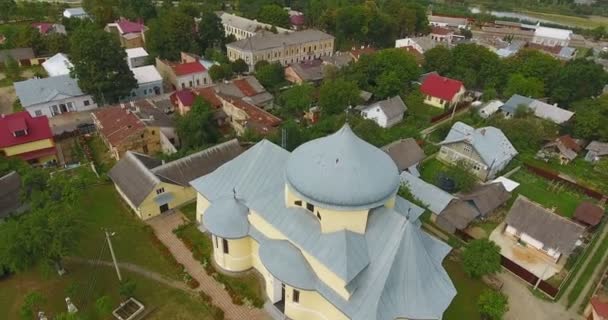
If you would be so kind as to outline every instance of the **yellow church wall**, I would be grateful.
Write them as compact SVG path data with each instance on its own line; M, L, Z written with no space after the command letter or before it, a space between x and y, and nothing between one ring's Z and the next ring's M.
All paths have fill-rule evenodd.
M315 258L311 255L304 251L302 251L305 258L311 266L318 278L331 288L338 294L344 298L344 299L348 299L350 296L349 292L345 289L346 283L341 279L334 273L326 267Z
M169 209L173 209L193 201L196 199L196 193L192 187L185 187L162 182L155 187L139 206L138 209L141 218L145 220L161 214L160 205L153 200L158 196L156 190L164 187L165 193L172 193L174 198L169 203Z
M299 302L293 302L294 288L286 285L285 295L285 314L288 318L296 320L348 320L348 317L346 316L329 302L325 298L315 291L311 291L299 290Z
M252 254L250 238L246 237L241 239L226 239L228 246L228 253L224 253L223 242L222 237L212 236L212 241L214 245L214 257L217 264L225 270L235 272L245 271L252 267Z
M202 194L198 193L197 194L196 217L197 222L200 223L202 222L202 218L204 214L204 213L210 205L210 203Z
M285 235L283 234L270 224L263 219L258 213L250 209L250 213L248 217L250 224L267 237L271 239L275 239L282 240L287 239Z
M13 156L25 153L43 149L54 147L54 143L52 139L43 139L45 140L40 140L22 144L8 147L2 149L7 157Z

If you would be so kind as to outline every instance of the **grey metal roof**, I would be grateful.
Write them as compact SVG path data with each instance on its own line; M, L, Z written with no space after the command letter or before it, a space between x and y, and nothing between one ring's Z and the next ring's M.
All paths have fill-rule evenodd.
M380 205L396 193L399 186L398 168L387 154L356 136L347 124L341 129L332 135L305 143L294 150L287 164L286 175L286 180L294 192L313 204L339 209L344 208L370 208Z
M398 94L397 96L391 97L384 100L378 101L362 108L363 110L372 109L377 107L381 109L386 116L389 121L396 118L400 117L404 114L407 109L407 107L400 96Z
M67 75L64 75L47 78L35 79L31 79L24 81L14 83L16 93L21 103L24 107L28 107L34 105L68 98L81 96L85 95L79 87L76 80Z
M444 243L424 233L419 227L418 217L424 210L398 197L394 210L383 206L371 210L364 235L341 233L321 234L319 220L302 207L285 207L285 174L289 153L268 141L264 140L236 158L209 174L191 182L192 186L212 203L225 195L231 195L234 187L244 204L286 237L291 246L273 250L264 249L267 239L251 225L249 231L250 236L260 244L260 256L270 252L277 256L262 260L274 276L288 283L303 285L300 281L305 278L305 284L314 284L314 289L352 320L391 320L402 317L416 319L440 319L456 293L450 279L441 266L441 262L451 248ZM299 269L308 267L307 261L301 259L293 249L309 254L333 272L345 274L350 278L346 289L353 294L347 301L313 274ZM365 251L370 262L361 270L357 272L365 262ZM287 251L285 260L279 251ZM293 269L298 271L296 275L288 273ZM363 245L363 238L367 249L362 249ZM399 212L395 210L406 210L409 212ZM342 254L348 257L336 258ZM295 267L293 261L299 261Z
M500 129L493 127L474 128L462 122L456 122L452 127L444 141L439 144L443 145L447 145L458 142L465 142L471 145L480 156L486 165L490 167L501 167L502 164L507 163L517 155L517 151Z
M507 100L501 108L502 111L505 112L511 113L515 113L518 107L518 106L522 105L527 107L535 100L530 98L522 96L518 94L514 94L509 100Z
M480 215L485 216L492 212L505 203L511 198L511 194L507 191L502 183L498 182L494 183L491 183L478 186L470 192L460 196L460 199L468 201L476 208Z
M399 170L400 171L404 171L412 166L417 164L425 158L425 154L424 152L413 138L408 138L395 141L381 148L393 159Z
M593 141L586 147L586 150L591 151L597 153L597 156L601 156L608 155L608 144L607 142Z
M111 179L119 188L128 200L136 207L140 205L160 181L158 177L149 171L149 169L139 159L144 157L149 158L148 156L130 151L127 151L124 156L108 173L108 175Z
M203 224L206 229L213 234L223 238L232 239L239 239L247 236L249 231L249 222L247 218L249 211L250 210L233 195L227 195L211 203L203 215Z
M557 124L561 124L569 120L575 113L547 103L534 99L515 94L501 107L502 111L514 114L516 111L518 106L522 105L534 111L535 116L541 118L551 121Z
M520 195L515 201L505 220L507 224L541 242L545 245L567 255L574 249L576 242L582 235L585 229L584 227L570 220L555 213L549 211L540 205L531 201L525 197Z
M9 56L18 61L21 60L34 58L35 56L34 52L32 48L16 48L14 49L10 49L0 50L0 63L4 63L7 59Z
M0 177L0 219L7 217L12 213L16 212L20 208L22 204L21 199L21 188L22 184L20 175L16 171L12 171L12 172Z
M294 287L305 290L312 290L316 287L317 278L314 272L305 258L299 249L286 240L268 240L260 243L259 256L261 261L264 266L274 277L287 284Z
M218 12L216 13L221 20L223 24L237 28L243 30L254 33L263 29L271 29L272 25L249 19L243 17L228 13L224 12ZM280 27L276 27L278 32L291 32L291 30L285 29Z
M403 171L400 176L401 182L409 188L409 190L414 197L421 202L427 205L429 210L435 214L440 215L452 200L457 198L439 188L413 175L406 171Z
M326 33L318 30L310 29L299 31L289 33L279 33L275 34L270 32L261 32L252 37L227 44L226 47L247 51L258 51L276 48L282 48L286 46L296 45L326 40L335 39L332 35Z

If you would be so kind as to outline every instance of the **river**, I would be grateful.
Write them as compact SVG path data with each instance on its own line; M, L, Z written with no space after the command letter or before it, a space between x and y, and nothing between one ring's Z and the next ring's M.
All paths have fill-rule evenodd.
M567 23L538 18L525 14L513 12L503 11L488 11L486 12L497 18L515 18L535 23L541 22L542 23L556 24L566 26L573 27L577 27L576 25L572 25ZM478 7L469 7L469 11L474 14L479 14L483 11Z

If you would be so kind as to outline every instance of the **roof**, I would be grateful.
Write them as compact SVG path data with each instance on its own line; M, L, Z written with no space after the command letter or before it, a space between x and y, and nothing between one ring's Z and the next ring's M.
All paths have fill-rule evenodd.
M584 231L584 227L570 220L552 212L520 195L516 200L508 213L505 221L509 225L520 231L541 242L545 246L552 248L567 255L574 249L577 241L582 235Z
M257 34L256 36L244 39L227 44L226 47L247 51L259 51L288 46L298 45L306 43L327 40L334 40L333 36L322 31L311 29L300 31L289 33L280 33L276 34L267 32Z
M177 76L181 76L196 73L206 72L206 69L202 64L197 61L194 62L175 64L170 64L171 67L174 72Z
M595 226L599 224L604 215L604 209L587 201L582 201L576 209L574 213L574 219L575 219L584 223L591 226Z
M534 33L535 36L553 38L563 40L570 40L570 38L572 34L572 30L553 28L540 26L538 27L537 27Z
M517 188L520 184L517 182L513 180L507 178L503 176L502 176L495 179L488 183L501 183L505 189L506 191L511 192Z
M322 56L320 59L326 64L332 65L338 68L341 68L349 64L353 61L353 57L348 53L336 51L333 55L329 56Z
M195 98L194 94L191 90L185 89L181 90L179 90L175 92L175 97L185 106L192 106L194 102Z
M595 152L598 156L608 155L608 142L592 141L586 148L586 150Z
M157 70L155 66L151 65L147 65L149 66L144 66L133 68L131 70L136 80L139 85L144 84L155 82L162 82L163 78Z
M500 108L505 112L515 113L518 106L522 105L534 111L535 116L546 119L558 124L561 124L568 121L575 113L558 107L557 106L548 104L541 101L515 94Z
M428 15L428 19L430 23L437 23L446 24L452 26L468 25L468 21L467 18L461 17L454 17L435 15Z
M62 53L58 53L41 64L50 78L51 77L62 75L68 75L70 72L70 68L73 68L73 64L69 60L66 55Z
M10 49L0 50L0 63L4 63L7 59L9 56L16 60L32 59L36 57L32 48L16 48L14 49Z
M146 30L145 24L137 22L133 22L123 18L116 22L116 24L122 34L135 33L140 33Z
M300 26L305 24L305 19L304 15L291 15L290 18L290 23L295 26Z
M7 217L12 213L19 209L22 204L20 198L21 200L21 177L16 171L12 171L5 175L0 177L0 219Z
M135 48L129 48L125 49L128 58L135 58L142 57L146 57L149 55L147 51L143 48L141 47L137 47Z
M459 142L465 142L473 147L487 166L492 167L500 167L501 164L507 163L519 153L500 129L493 127L484 127L476 129L462 122L458 121L453 125L444 141L441 142L440 145L447 145Z
M309 202L326 207L338 208L371 208L382 204L396 193L399 186L398 170L391 158L385 153L356 136L346 123L340 130L329 136L304 143L293 151L287 164L286 175L286 182L293 190Z
M486 117L491 115L498 111L501 106L505 103L499 100L493 100L491 101L490 101L484 105L478 110L481 115Z
M440 76L437 74L429 74L425 79L420 88L421 92L427 95L439 98L443 100L451 101L455 96L464 86L460 81Z
M479 213L475 208L470 202L457 199L449 204L444 211L440 214L441 219L444 219L450 223L454 227L459 230L463 230L467 228L470 223L479 217Z
M222 103L215 93L215 91L214 87L207 87L203 88L197 88L193 89L195 93L196 94L216 108L220 108L222 105Z
M220 18L223 24L237 28L249 32L255 33L256 31L260 31L260 29L271 29L272 25L249 19L239 16L231 14L224 12L218 12L217 14ZM290 30L279 27L276 27L278 32L282 33L287 32L291 32Z
M511 194L505 188L502 183L488 183L477 187L470 192L460 196L460 199L469 203L474 206L481 216L486 216L507 202L511 198Z
M86 16L87 14L84 10L83 8L79 7L75 8L68 8L64 10L64 15L66 12L68 13L72 16Z
M597 296L595 296L591 298L590 303L595 311L600 317L604 318L608 318L608 303L603 299Z
M224 196L231 195L235 189L240 200L286 238L281 240L268 239L252 225L249 226L249 235L259 244L262 263L273 276L297 288L312 288L316 291L350 319L357 320L392 320L396 318L439 319L454 297L456 292L441 262L451 248L420 230L418 216L423 210L398 197L394 210L383 206L371 210L365 234L359 235L343 231L325 234L321 233L319 220L302 207L285 207L285 171L291 153L266 140L262 140L244 153L209 174L191 182L192 186L211 203ZM309 261L300 257L305 254L310 255L335 274L340 274L347 283L346 288L353 295L346 300L309 271ZM416 212L416 216L408 215L410 211ZM286 241L279 243L269 243L269 241Z
M400 96L396 94L396 96L385 99L374 103L362 109L365 110L376 108L380 108L385 115L387 116L387 120L391 121L390 120L401 117L407 109L407 107Z
M259 132L263 134L267 133L275 127L279 126L282 121L281 119L266 111L248 102L243 99L234 99L220 95L221 98L228 101L237 108L243 111L247 114L247 117L245 125L254 130Z
M35 22L31 24L32 27L36 29L42 34L46 34L53 28L53 24L52 23L42 22Z
M431 29L431 34L442 35L448 35L453 33L454 32L449 29L446 28L435 26L434 25Z
M32 79L14 83L16 93L22 105L27 108L27 107L43 103L60 100L72 97L77 97L86 95L80 89L76 80L67 75L62 75L48 78Z
M400 174L401 183L408 188L411 194L419 201L425 204L431 212L440 215L451 202L457 198L434 185L427 182L413 175L406 171L405 171Z
M322 60L309 60L296 63L290 64L288 68L291 68L298 76L303 81L309 81L313 82L322 80L324 77L324 66Z
M358 60L361 56L365 55L369 55L373 54L377 51L375 48L371 47L367 46L369 47L364 47L353 49L350 51L350 55L354 57L355 60Z
M165 164L162 161L146 155L130 151L126 152L124 157L109 171L108 175L119 188L128 200L135 206L139 206L143 201L154 189L157 184L164 182L184 186L189 186L188 181L211 172L244 151L236 139L229 141Z
M412 166L417 164L425 158L426 156L423 150L413 138L408 138L395 141L381 148L390 156L397 166L399 171L403 171L406 170Z
M203 225L208 231L217 236L228 239L240 239L246 237L249 232L249 222L247 217L249 213L249 209L240 201L236 197L236 195L229 195L218 199L212 203L210 205L205 211L203 218Z
M249 82L247 78L245 78L247 79L237 79L232 81L232 82L244 95L245 96L249 97L255 95L261 91L265 91L263 87L262 87L260 91L260 88L254 88L254 86ZM247 77L250 78L256 79L252 77L251 77Z
M0 147L3 148L46 139L52 139L53 135L49 125L49 119L45 116L33 117L26 111L19 112L0 116ZM27 130L27 134L22 136L14 136L13 131Z
M577 49L572 47L563 47L558 54L559 57L565 59L572 59L575 55L577 51Z

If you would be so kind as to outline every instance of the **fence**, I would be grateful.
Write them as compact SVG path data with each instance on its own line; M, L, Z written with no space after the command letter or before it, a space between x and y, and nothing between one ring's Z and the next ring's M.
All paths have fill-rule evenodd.
M520 278L527 282L533 286L538 282L539 278L535 275L530 272L511 260L501 255L501 265L514 274ZM539 289L549 296L554 298L558 295L559 289L555 287L543 280L541 280L538 286L538 290Z
M455 111L452 109L445 112L441 114L431 118L431 124L433 124L449 117L453 114L455 114L469 106L470 105L466 103L462 103L457 106Z
M585 194L589 196L598 200L602 200L605 196L605 195L599 192L584 186L572 181L560 177L557 173L525 163L524 166L531 172L535 174L550 180L562 182L574 188L579 190Z

